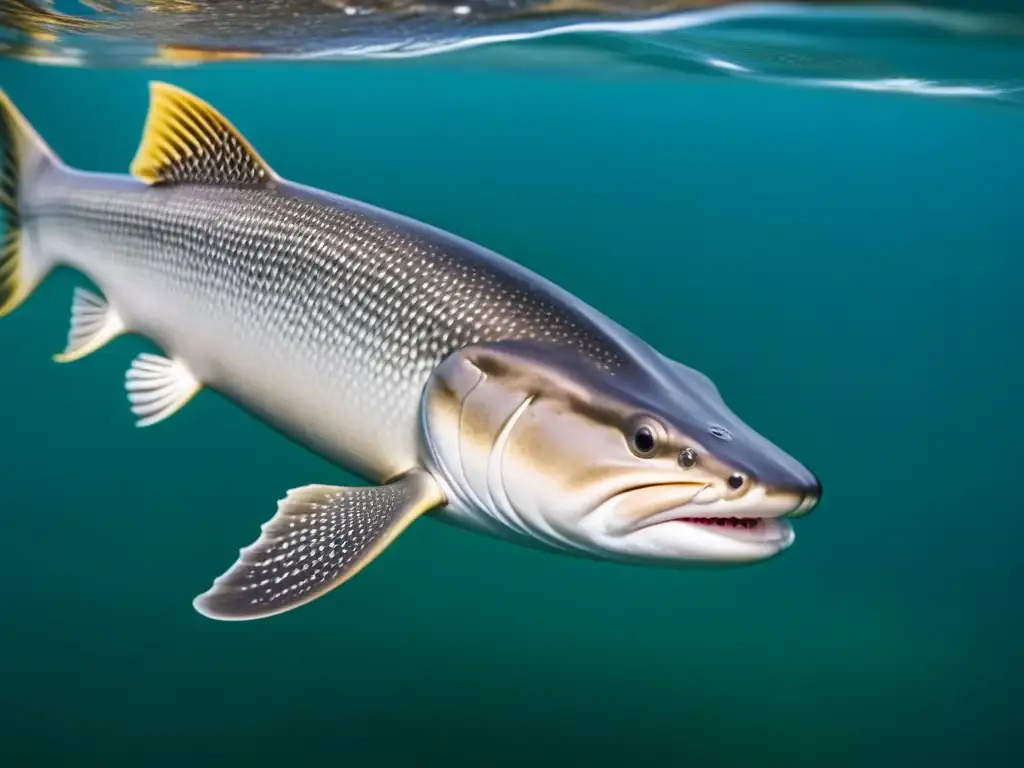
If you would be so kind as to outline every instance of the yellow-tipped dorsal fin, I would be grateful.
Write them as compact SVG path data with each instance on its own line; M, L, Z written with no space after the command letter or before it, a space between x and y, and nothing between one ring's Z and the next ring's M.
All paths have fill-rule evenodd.
M141 143L131 166L131 175L149 184L204 184L260 187L273 183L278 178L238 130L222 115L209 104L181 88L163 82L150 82L150 105Z

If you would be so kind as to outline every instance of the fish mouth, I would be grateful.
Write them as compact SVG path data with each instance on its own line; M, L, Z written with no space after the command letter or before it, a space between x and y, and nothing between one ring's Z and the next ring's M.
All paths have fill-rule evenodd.
M816 501L795 495L762 495L762 499L734 502L723 501L711 484L695 483L667 483L630 489L615 496L613 500L617 509L628 521L618 532L626 535L658 526L683 526L746 543L778 543L788 547L795 537L792 525L787 518L813 506ZM736 509L742 503L743 509Z
M781 517L679 517L656 525L685 525L704 530L714 535L726 537L735 541L745 543L768 544L775 543L784 547L789 546L795 538L793 527L789 520Z

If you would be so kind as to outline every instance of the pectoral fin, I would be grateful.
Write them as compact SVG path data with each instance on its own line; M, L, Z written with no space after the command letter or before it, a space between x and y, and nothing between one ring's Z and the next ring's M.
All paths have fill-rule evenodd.
M256 542L241 550L239 560L192 603L197 611L210 618L224 620L244 620L268 617L297 607L313 600L348 580L373 560L416 518L432 508L445 503L444 495L430 474L421 470L414 470L385 485L369 487L349 487L310 485L292 490L278 504L278 513L262 527L262 534Z

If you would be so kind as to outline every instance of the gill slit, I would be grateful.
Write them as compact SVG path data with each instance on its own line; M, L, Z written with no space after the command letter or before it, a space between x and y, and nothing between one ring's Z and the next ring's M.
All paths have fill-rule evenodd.
M524 400L505 420L488 457L486 487L491 503L490 507L506 526L525 536L530 535L526 527L517 516L504 489L501 473L504 454L512 429L535 398L537 394L530 394Z
M535 393L528 396L508 418L500 431L488 460L487 477L487 490L493 504L493 509L503 517L507 525L522 534L556 549L567 550L584 549L562 535L541 515L536 515L530 521L531 525L524 524L522 517L513 506L504 488L503 466L506 449L515 425L538 395Z
M458 424L455 437L456 460L453 468L445 467L445 462L436 462L442 467L444 471L453 476L457 473L457 477L453 477L453 485L457 495L468 496L470 505L479 508L483 508L483 502L477 496L467 478L462 458L463 454L462 447L463 424L465 417L465 403L477 388L482 384L486 377L478 370L478 379L459 401L458 416Z

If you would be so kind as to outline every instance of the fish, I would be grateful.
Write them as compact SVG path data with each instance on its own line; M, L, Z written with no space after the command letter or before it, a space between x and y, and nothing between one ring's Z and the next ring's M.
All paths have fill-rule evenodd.
M792 521L817 507L823 490L817 475L736 416L708 376L660 352L568 291L496 252L403 214L287 180L275 172L227 117L197 95L169 83L152 81L142 137L128 174L88 172L68 167L0 90L0 318L13 312L58 267L78 271L97 289L74 288L66 346L53 358L61 364L81 360L126 333L145 338L160 351L137 354L124 376L125 395L138 428L154 427L178 413L205 388L216 392L278 433L366 481L364 485L308 484L284 492L259 534L192 604L202 616L230 622L279 615L317 599L357 575L421 516L545 552L620 563L672 567L757 563L784 552L795 540Z

